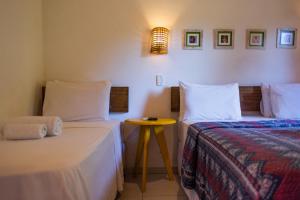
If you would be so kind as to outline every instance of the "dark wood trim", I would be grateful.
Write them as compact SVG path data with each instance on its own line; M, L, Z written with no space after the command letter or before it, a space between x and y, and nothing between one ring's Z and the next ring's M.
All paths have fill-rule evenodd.
M129 87L113 87L111 88L110 99L110 109L109 111L113 113L125 113L129 111ZM42 102L44 102L46 88L44 85L42 88ZM42 104L43 106L43 103Z
M240 98L241 108L242 112L259 112L260 110L260 102L262 97L261 93L261 89L260 86L240 86L239 88L240 94ZM179 87L171 87L171 111L174 112L179 112L180 108L180 92Z
M260 102L262 98L261 87L259 86L240 86L240 96L241 108L242 112L260 112Z
M171 87L171 111L174 112L179 112L180 108L180 91L179 87Z
M119 113L127 113L129 110L129 87L113 87L111 88L110 99L110 112Z

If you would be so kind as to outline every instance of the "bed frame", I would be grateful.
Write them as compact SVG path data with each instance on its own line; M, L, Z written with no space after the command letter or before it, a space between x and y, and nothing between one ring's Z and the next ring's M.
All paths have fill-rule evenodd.
M128 99L129 93L129 87L113 87L111 88L110 99L110 107L109 111L113 113L127 113L129 109ZM44 85L42 88L42 106L44 101L45 96L46 88Z
M243 113L252 112L259 112L260 110L260 102L262 97L261 90L260 86L241 86L239 87L240 97L241 109ZM174 112L179 112L180 108L180 99L179 95L180 95L179 91L179 87L171 87L171 111Z

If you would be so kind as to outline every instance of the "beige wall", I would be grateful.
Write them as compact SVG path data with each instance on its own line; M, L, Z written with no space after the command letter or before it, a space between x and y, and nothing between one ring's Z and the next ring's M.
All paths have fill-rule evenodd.
M0 83L0 127L4 120L10 117L22 115L28 115L33 114L37 111L38 95L38 87L44 78L44 73L42 43L42 4L41 0L0 0Z
M299 0L158 0L48 0L44 6L46 79L81 80L90 80L111 79L114 85L130 86L130 113L111 116L114 118L123 119L127 117L153 116L170 117L170 92L167 86L176 85L179 80L202 83L224 83L236 81L245 85L259 84L263 82L287 82L300 81L300 48L293 50L275 49L276 27L289 26L300 28L300 11ZM149 54L149 30L155 26L165 26L171 29L169 55L158 56ZM236 37L234 50L214 50L212 32L214 28L235 28ZM187 28L198 28L204 30L204 47L202 51L182 50L182 31ZM246 28L262 28L267 29L267 39L266 50L245 50L245 32ZM137 134L136 129L126 133L128 148L127 164L131 167L134 159ZM152 139L151 144L150 166L162 166L162 162L158 154L158 147ZM176 135L170 127L167 134L169 147L175 162L176 156ZM162 74L165 79L165 87L155 87L155 74Z

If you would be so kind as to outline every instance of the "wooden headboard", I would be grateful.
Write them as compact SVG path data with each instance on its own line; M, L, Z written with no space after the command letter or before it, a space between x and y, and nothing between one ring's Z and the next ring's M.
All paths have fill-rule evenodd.
M124 113L128 112L129 108L128 100L129 94L129 87L113 87L111 88L110 99L110 106L109 111L115 113ZM44 100L46 88L47 87L43 86L42 91L42 102L44 102Z
M261 93L261 89L260 86L241 86L239 87L241 108L242 112L259 112L260 110L260 102L262 97ZM180 106L180 98L179 87L171 87L171 111L174 112L179 112Z

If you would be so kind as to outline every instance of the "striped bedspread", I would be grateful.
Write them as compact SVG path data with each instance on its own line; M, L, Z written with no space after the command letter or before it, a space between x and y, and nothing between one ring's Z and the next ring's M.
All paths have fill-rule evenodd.
M241 122L202 122L191 125L189 128L183 154L182 175L182 182L183 186L196 191L200 199L273 199L296 200L300 199L300 120L273 120L271 121Z

